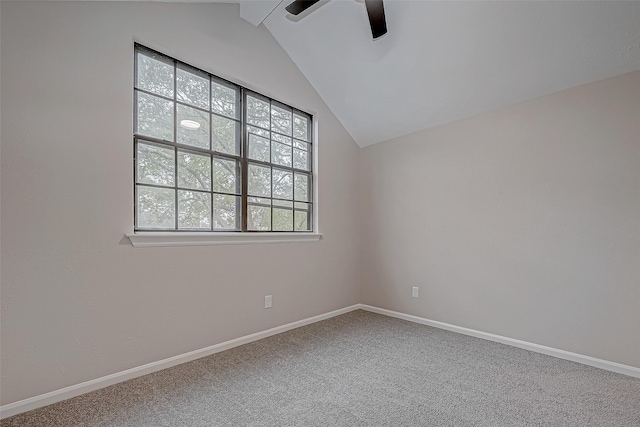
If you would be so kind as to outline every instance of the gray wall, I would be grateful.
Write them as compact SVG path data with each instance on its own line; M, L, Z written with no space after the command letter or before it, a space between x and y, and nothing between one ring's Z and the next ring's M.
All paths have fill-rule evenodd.
M590 84L366 148L361 157L362 233L363 303L639 367L640 363L640 71ZM420 298L411 298L411 286L420 286Z
M263 27L256 28L239 18L238 5L214 4L1 2L2 95L2 305L1 404L8 403L357 303L359 299L356 235L358 148L284 51ZM313 243L205 247L133 248L123 235L133 230L132 143L133 44L135 40L315 114L319 125L319 221L324 240ZM274 307L265 311L262 298L273 293Z
M5 404L360 302L640 367L640 72L559 93L360 150L265 28L255 28L238 17L237 5L214 4L1 2L2 95L1 224L1 404ZM319 161L320 243L133 249L123 235L133 229L132 123L133 45L134 40L316 114L320 139ZM263 310L263 295L274 294L274 308ZM421 286L420 299L411 299L411 286Z

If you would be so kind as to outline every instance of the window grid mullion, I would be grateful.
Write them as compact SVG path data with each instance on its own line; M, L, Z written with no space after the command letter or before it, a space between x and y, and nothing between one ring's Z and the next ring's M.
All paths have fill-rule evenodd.
M155 97L168 101L174 102L175 100L174 98L151 91L150 90L137 87L134 87L135 91L138 92Z
M213 192L214 188L214 158L213 154L209 154L210 158L210 182L211 187L210 214L210 227L212 231L215 230L215 224L214 220L215 216L214 211L214 196ZM213 130L212 117L211 112L213 108L212 103L213 99L212 98L213 91L212 87L213 85L212 78L210 74L208 74L209 80L209 97L208 101L209 105L209 149L213 152Z
M239 117L240 125L240 159L236 161L236 179L240 179L239 187L236 183L236 191L240 190L240 204L237 203L237 197L235 198L236 208L236 229L243 231L247 231L247 219L248 212L246 208L245 197L246 199L245 182L246 166L244 165L245 153L245 131L244 108L245 104L243 96L244 96L243 88L237 86L236 96L239 103L239 114L236 112L236 118Z
M248 145L247 111L246 92L243 87L240 90L241 114L241 159L242 179L241 183L242 187L242 209L241 228L243 232L248 231L248 218L249 214L248 209Z
M137 144L138 144L136 138L134 137L133 151L134 167L134 193L133 191L134 201L133 207L134 213L134 230L138 228L138 213L137 215L138 207L137 183L138 181L138 169L137 160L138 162L137 149L138 151ZM137 74L137 60L136 63L136 76ZM137 117L135 119L137 122Z
M270 170L270 178L271 176L270 185L270 202L271 206L270 211L270 218L271 222L270 227L270 231L274 231L273 228L274 211L273 206L273 168L271 165ZM270 160L273 165L272 151L273 141L273 134L271 130L273 126L272 121L272 101L273 100L269 99L269 120L270 142Z
M239 160L242 158L240 156L233 154L226 153L214 151L208 149L181 143L175 143L171 141L159 139L158 138L142 135L135 134L134 137L138 139L143 140L143 142L162 145L172 147L176 147L181 150L186 151L197 153L204 155L211 155L230 159Z
M177 71L182 62L136 44L134 67L134 109L136 113L134 119L134 175L134 225L138 230L138 187L143 186L174 189L174 230L179 231L179 191L184 189L178 185L179 169L178 155L180 150L191 150L209 157L211 166L210 170L211 190L192 190L210 194L210 230L215 231L214 195L219 193L241 198L241 204L236 204L236 226L242 231L248 231L248 200L249 152L248 129L248 108L247 97L250 93L257 98L268 102L269 108L268 129L252 125L269 132L269 162L255 161L256 164L269 169L270 177L269 201L270 217L270 231L274 232L274 200L285 200L293 203L292 208L282 208L294 212L292 231L296 231L295 224L295 211L307 212L307 230L312 231L313 215L313 170L314 154L311 149L307 150L307 157L309 161L308 169L298 169L293 166L293 157L291 166L273 164L273 152L274 134L292 138L291 155L293 155L293 140L299 140L293 135L294 113L307 119L307 141L308 147L312 148L313 140L311 129L312 116L302 111L223 79L239 95L236 101L241 112L236 118L228 117L213 111L212 107L214 78L216 82L221 78L196 68L194 69L208 76L209 86L208 110L179 101L177 95ZM137 149L138 143L144 141L161 144L173 148L174 154L174 182L172 187L157 185L138 184L138 163ZM138 116L137 93L146 93L173 102L173 141L168 141L137 134ZM173 66L173 98L163 96L138 87L138 52L148 52L168 59ZM209 150L178 143L178 104L183 104L198 110L206 111L209 116ZM309 200L305 202L308 209L296 208L295 195L289 200L274 197L273 189L274 183L274 168L293 172L293 190L295 194L295 176L300 173L307 176ZM240 125L240 155L213 152L213 115L231 119ZM235 188L240 190L240 195L214 191L214 161L216 157L226 158L236 163L236 179L240 178L240 185ZM273 109L275 104L291 112L290 136L273 130Z
M178 190L178 149L176 145L174 148L174 196L175 204L174 208L175 212L175 229L178 230L179 228L179 223L178 218L179 214L179 210L178 203L179 205ZM173 139L176 144L177 142L177 102L176 104L177 96L177 61L173 60L174 73L173 74L173 91L174 89L173 98L173 111L174 115L173 134Z

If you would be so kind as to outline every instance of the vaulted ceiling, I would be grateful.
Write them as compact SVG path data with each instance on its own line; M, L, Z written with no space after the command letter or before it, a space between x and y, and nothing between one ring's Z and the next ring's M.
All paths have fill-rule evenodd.
M640 69L640 2L532 1L385 1L388 34L377 40L372 40L363 0L323 0L298 17L292 17L283 9L291 0L239 0L242 16L256 25L263 23L283 47L358 144L365 146L585 83Z

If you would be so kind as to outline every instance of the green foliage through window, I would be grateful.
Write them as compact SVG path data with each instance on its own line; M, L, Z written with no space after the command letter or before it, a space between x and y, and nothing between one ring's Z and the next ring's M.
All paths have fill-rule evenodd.
M312 117L308 114L137 44L135 50L134 112L135 194L135 231L155 230L172 231L267 231L305 232L312 231Z

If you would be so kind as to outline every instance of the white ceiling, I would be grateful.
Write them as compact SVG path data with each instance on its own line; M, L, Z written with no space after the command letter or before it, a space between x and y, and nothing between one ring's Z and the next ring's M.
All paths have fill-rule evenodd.
M363 0L323 0L298 19L293 18L283 9L290 1L267 0L259 2L240 0L245 15L252 16L255 25L263 19L266 26L291 57L359 145L365 146L518 102L622 73L640 69L640 2L526 1L413 1L385 0L388 34L377 41L372 40ZM248 12L252 7L261 7L254 15Z
M363 0L322 0L300 16L294 18L283 9L293 0L163 0L175 2L240 3L240 17L256 25L263 23L287 52L357 143L362 147L522 101L612 76L640 69L640 1L521 1L472 1L384 0L389 33L378 40L372 40Z

